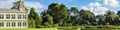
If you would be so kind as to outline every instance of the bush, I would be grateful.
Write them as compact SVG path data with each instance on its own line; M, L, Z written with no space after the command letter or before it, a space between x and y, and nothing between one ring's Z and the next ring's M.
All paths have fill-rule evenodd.
M46 28L50 28L52 26L47 22L44 23L44 24Z
M36 26L36 28L44 28L44 26L43 25L40 25Z
M35 28L35 22L32 18L31 21L29 18L28 23L28 27L31 28Z
M106 28L115 28L115 26L109 25L107 25Z
M58 27L58 24L54 24L53 27Z

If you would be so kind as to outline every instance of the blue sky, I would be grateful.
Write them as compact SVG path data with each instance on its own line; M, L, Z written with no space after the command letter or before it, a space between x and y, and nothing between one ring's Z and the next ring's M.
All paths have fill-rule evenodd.
M109 10L116 12L120 10L120 0L24 0L25 4L26 7L29 8L34 7L39 14L41 12L45 10L43 9L47 9L47 7L52 3L64 4L70 9L72 7L77 7L79 10L82 9L88 10L92 12L97 15L101 14L105 14L106 11ZM12 3L16 1L19 1L17 0L0 0L0 5L1 3L0 8L8 8L12 7L13 4Z
M120 10L120 5L119 7L120 3L120 0L25 0L25 1L38 2L42 5L43 5L43 8L42 7L39 11L38 9L39 12L43 11L43 9L46 9L47 9L47 8L51 3L55 3L64 4L70 9L72 7L76 7L80 10L81 9L89 10L97 15L102 14L106 14L104 13L108 10L114 11L115 13Z
M81 5L82 6L89 4L90 2L94 2L94 0L24 0L27 1L34 2L38 2L42 5L44 5L43 9L38 10L41 11L39 12L44 11L42 10L46 8L46 10L48 6L52 3L64 4L69 8L73 7L77 7L79 10Z

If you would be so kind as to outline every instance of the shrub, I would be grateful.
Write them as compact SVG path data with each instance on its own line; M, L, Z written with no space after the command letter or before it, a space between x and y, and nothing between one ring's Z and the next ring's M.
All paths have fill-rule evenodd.
M31 28L35 28L35 22L32 18L31 21L29 18L28 23L28 27Z
M44 23L45 27L50 28L52 26L47 22Z

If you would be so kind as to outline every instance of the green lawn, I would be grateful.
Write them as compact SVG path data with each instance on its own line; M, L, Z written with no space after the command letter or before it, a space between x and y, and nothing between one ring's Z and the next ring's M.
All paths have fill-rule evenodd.
M0 30L59 30L56 28L0 28Z
M0 30L120 30L119 28L77 28L79 29L73 28L65 28L61 27L63 28L0 28Z

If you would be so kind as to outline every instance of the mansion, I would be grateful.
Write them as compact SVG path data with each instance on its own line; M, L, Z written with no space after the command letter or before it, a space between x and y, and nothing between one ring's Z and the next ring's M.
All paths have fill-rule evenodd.
M13 7L10 9L0 8L0 28L28 28L28 10L24 5L24 4L23 0L21 0L19 1L14 3Z

